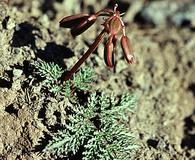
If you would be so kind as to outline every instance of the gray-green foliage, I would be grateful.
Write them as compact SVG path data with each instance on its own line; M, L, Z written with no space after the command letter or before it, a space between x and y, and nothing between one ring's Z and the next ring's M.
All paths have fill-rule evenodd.
M74 85L75 87L80 89L83 90L89 90L91 87L91 82L93 82L96 77L93 70L90 68L84 68L86 69L81 69L80 72L79 72L73 76Z
M50 152L56 155L62 155L67 156L74 155L82 148L85 150L82 152L83 160L108 160L112 159L117 160L129 160L131 156L132 151L138 147L135 143L135 138L131 132L127 128L124 123L127 119L127 112L132 111L135 105L135 97L125 94L119 98L115 98L112 96L108 96L103 93L99 95L95 93L90 95L88 102L83 106L77 105L73 108L72 106L71 110L72 114L68 115L68 119L64 129L55 134L53 138L49 143L44 150L44 152Z
M52 62L48 63L47 63L44 61L39 61L41 62L37 62L33 65L38 69L37 74L38 74L42 77L45 78L44 83L46 85L51 85L62 76L63 71L62 68L61 68L57 65Z
M77 73L75 74L71 80L66 81L62 83L60 83L59 79L61 78L64 71L58 65L51 62L47 63L43 61L39 61L41 62L37 62L34 64L35 68L39 71L35 72L42 77L43 79L44 77L43 83L42 83L44 87L49 89L49 91L55 94L57 94L61 93L69 97L71 93L71 91L75 89L84 90L89 90L91 86L91 83L94 81L95 77L94 71L90 68L86 68L88 67L82 69Z

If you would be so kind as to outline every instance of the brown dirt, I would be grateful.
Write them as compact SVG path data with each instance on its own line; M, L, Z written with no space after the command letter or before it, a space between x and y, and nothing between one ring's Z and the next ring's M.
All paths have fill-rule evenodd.
M97 50L96 54L92 54L85 64L94 68L99 77L96 87L101 90L107 88L106 92L114 92L117 94L127 91L132 92L137 95L139 101L135 112L135 116L130 120L130 126L137 136L140 143L141 147L137 155L132 159L154 160L158 159L163 160L191 160L195 159L195 53L195 32L191 29L187 27L183 28L177 28L172 26L144 27L132 22L127 25L126 31L132 41L132 45L135 51L136 63L132 65L128 65L124 60L120 46L117 47L116 64L116 71L114 73L106 68L103 59L103 45L101 44ZM81 53L88 48L88 43L94 40L100 28L97 24L81 36L75 39L71 37L69 31L63 28L59 28L58 23L61 18L70 14L82 12L80 6L65 5L70 1L59 1L33 0L32 2L27 0L13 0L8 7L4 2L0 2L0 93L0 159L10 160L18 159L50 159L48 154L44 158L40 152L47 142L51 132L57 128L58 119L56 115L63 112L63 106L67 104L60 98L57 100L51 97L46 97L46 94L40 94L40 87L33 83L32 68L30 64L38 59L54 62L64 68L70 68L77 60ZM93 8L94 3L84 4L83 10L87 12L89 8ZM106 5L106 2L96 4L97 10Z

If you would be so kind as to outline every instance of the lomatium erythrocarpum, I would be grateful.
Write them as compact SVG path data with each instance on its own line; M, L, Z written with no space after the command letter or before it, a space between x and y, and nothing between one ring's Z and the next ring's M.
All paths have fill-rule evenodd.
M117 10L118 6L116 3L115 6L113 10L111 9L103 9L93 14L79 14L70 16L63 18L60 22L60 27L69 28L70 28L72 37L75 37L79 35L85 31L91 26L94 24L98 17L102 16L105 17L103 25L104 29L102 31L97 37L93 43L94 44L91 44L89 48L84 54L72 68L71 70L67 72L64 79L67 80L71 78L72 76L89 56L92 52L94 52L105 36L108 35L108 40L106 44L105 43L104 55L104 59L106 64L108 68L113 68L114 64L114 54L119 33L123 33L122 34L120 41L121 41L121 45L126 61L130 64L134 62L134 58L132 49L129 38L126 35L124 22L122 21L120 12Z

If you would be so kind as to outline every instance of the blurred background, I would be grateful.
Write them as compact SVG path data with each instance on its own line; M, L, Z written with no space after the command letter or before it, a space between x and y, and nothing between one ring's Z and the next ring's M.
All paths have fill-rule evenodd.
M102 29L103 18L101 18L88 30L80 36L73 38L68 29L59 27L59 21L64 17L75 14L82 13L93 13L105 8L113 8L116 3L119 5L118 10L122 13L124 13L123 17L126 27L127 36L130 38L136 61L133 65L126 64L120 44L117 45L117 52L115 56L115 69L111 70L107 68L104 62L103 51L107 38L88 59L83 66L92 66L99 77L94 88L108 92L120 94L126 91L135 94L138 98L138 104L135 113L136 116L129 121L129 125L136 134L141 145L140 152L132 159L147 160L171 160L195 160L195 0L111 0L109 1L103 0L12 0L8 1L4 0L0 0L0 105L0 119L1 123L0 132L0 158L5 159L41 159L37 153L41 149L36 146L40 143L40 138L45 136L43 130L37 129L34 123L38 120L32 118L31 111L22 106L27 105L24 98L29 87L27 77L32 76L32 70L30 64L40 59L47 62L53 62L65 69L70 69L87 49L95 39ZM33 115L39 115L39 109L33 112ZM30 105L34 106L39 102L35 100ZM29 97L33 96L29 90ZM36 151L31 151L35 148Z

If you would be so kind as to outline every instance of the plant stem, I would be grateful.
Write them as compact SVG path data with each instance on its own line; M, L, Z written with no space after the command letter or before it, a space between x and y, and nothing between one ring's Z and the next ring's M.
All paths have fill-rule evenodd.
M72 68L71 70L67 72L64 78L65 81L69 80L78 69L89 56L91 53L95 51L95 50L98 46L104 37L106 33L106 32L104 29L98 36L91 46L89 48L84 54L77 62Z

